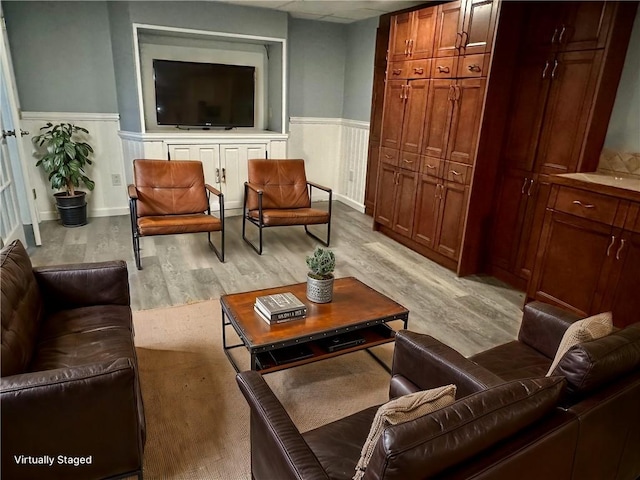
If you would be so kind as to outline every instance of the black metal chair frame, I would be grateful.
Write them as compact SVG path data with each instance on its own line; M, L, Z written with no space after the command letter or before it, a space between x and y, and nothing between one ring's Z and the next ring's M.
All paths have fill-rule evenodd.
M218 196L220 208L221 234L221 246L219 250L211 240L211 232L207 232L209 246L214 252L219 260L224 263L224 257L225 253L224 244L224 194L214 189L205 183L207 198L209 204L206 213L211 216L210 195L213 194ZM142 271L140 252L140 234L137 227L137 202L138 198L136 193L136 197L130 196L129 203L132 237L134 255L137 269Z
M261 256L263 249L263 228L279 226L295 226L293 225L265 225L263 222L263 208L262 206L263 192L264 191L245 181L244 188L243 216L242 233L243 240L247 243ZM328 248L330 241L332 206L332 189L307 181L307 185L310 202L312 201L312 195L313 187L329 193L328 208L329 220L327 223L327 230L326 241L309 231L308 225L304 224L306 234L312 237ZM258 219L252 218L247 209L247 198L249 189L253 190L258 196ZM247 238L245 234L246 230L246 222L247 220L259 228L259 245L258 247Z

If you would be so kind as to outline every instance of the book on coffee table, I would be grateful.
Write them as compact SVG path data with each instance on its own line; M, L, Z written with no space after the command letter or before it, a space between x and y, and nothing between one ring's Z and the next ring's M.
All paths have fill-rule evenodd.
M302 319L306 317L306 310L296 310L289 312L284 312L279 314L269 315L262 310L260 306L256 303L254 306L254 310L263 320L269 324L275 324L282 323L294 320Z
M254 308L261 313L271 322L282 321L302 317L306 315L306 306L294 295L288 291L284 293L261 296L256 298Z

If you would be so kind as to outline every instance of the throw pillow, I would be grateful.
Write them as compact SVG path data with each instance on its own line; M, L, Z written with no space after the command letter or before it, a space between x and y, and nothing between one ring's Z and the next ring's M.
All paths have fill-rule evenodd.
M455 401L456 385L448 385L442 387L416 392L391 400L380 407L375 416L370 431L363 447L353 480L360 480L363 476L376 445L385 427L411 421L451 404Z
M559 346L550 368L546 376L550 376L566 352L572 347L580 343L597 339L608 335L613 331L612 312L605 312L583 319L572 324L565 332Z

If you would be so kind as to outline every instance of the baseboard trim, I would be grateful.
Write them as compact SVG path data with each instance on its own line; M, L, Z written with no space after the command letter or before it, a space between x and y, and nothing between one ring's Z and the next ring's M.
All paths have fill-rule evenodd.
M336 200L354 209L361 213L365 213L365 208L364 204L361 204L346 196L341 194L334 193L333 195Z
M88 213L88 218L97 217L104 217L124 215L129 215L129 207L117 207L115 208L104 208L92 210ZM56 220L60 219L56 210L52 211L46 211L40 212L40 219L43 221Z

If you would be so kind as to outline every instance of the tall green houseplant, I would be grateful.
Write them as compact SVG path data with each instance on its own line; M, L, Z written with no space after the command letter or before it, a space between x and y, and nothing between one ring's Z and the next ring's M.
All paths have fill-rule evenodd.
M95 184L86 174L85 167L92 164L90 157L94 151L91 145L83 140L82 136L89 134L88 129L69 123L53 124L49 122L39 130L43 132L33 138L33 143L39 147L45 147L46 151L39 157L36 166L42 166L47 175L53 189L63 191L54 194L59 214L64 226L78 226L86 224L86 193L76 189L83 185L89 190L94 190Z

